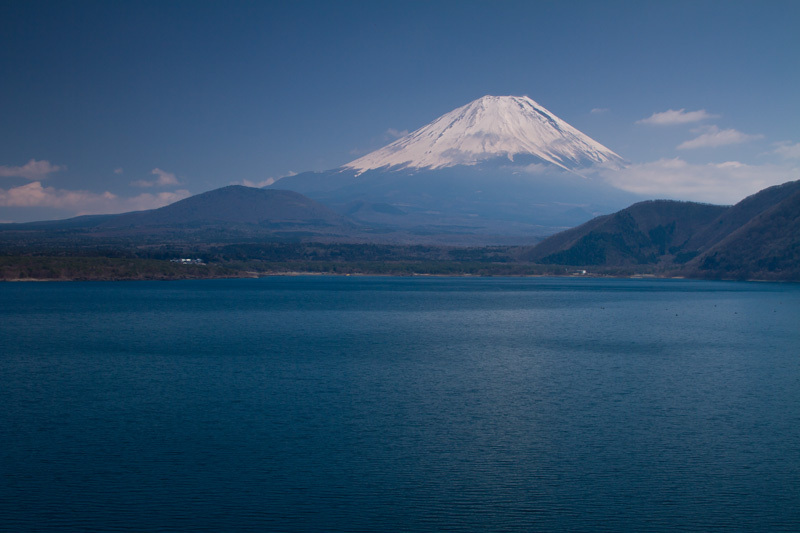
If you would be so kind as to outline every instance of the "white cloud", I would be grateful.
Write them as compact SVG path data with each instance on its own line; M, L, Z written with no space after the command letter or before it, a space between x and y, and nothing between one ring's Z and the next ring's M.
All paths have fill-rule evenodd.
M170 192L162 192L154 194L149 193L145 193L129 198L117 198L117 204L110 207L114 210L109 212L125 212L133 210L142 210L158 208L178 201L187 198L192 195L188 190L182 189Z
M112 171L116 174L122 174L123 172L123 168L119 167L121 168L117 168Z
M778 147L774 151L774 153L779 155L784 158L789 159L800 159L800 143L792 144L788 142L778 143Z
M49 174L66 169L64 166L53 165L46 160L38 160L32 159L23 166L6 166L0 165L0 177L22 177L31 180L38 180L45 179Z
M162 187L166 186L179 185L180 183L175 174L164 171L158 168L154 168L151 172L152 175L159 176L154 180L138 180L130 183L132 186L141 187Z
M721 130L715 126L711 126L706 129L706 132L691 140L684 142L677 146L677 149L690 149L716 147L742 143L763 138L763 135L751 135L740 132L734 129Z
M637 121L636 124L641 124L663 126L693 123L712 118L718 118L720 115L713 115L708 113L704 110L692 111L687 111L683 108L679 110L669 110L662 112L653 113L650 117Z
M259 182L254 182L250 180L244 179L240 182L236 183L242 185L249 187L260 188L268 186L273 184L277 180L271 177Z
M722 204L733 204L747 196L767 187L793 180L800 179L800 168L774 165L749 165L734 161L696 165L690 164L679 158L675 158L640 164L631 165L619 170L606 170L602 172L605 179L613 185L625 190L653 198L663 197Z
M289 171L287 174L276 178L272 177L267 178L264 180L257 182L252 181L247 179L244 179L238 182L234 182L231 184L242 185L249 187L262 188L271 185L276 182L283 178L297 175L297 172L293 171Z
M592 114L604 114L609 112L610 110L607 108L594 108L589 112Z
M406 129L402 130L398 130L393 128L389 128L386 132L386 135L392 138L397 139L406 136L410 132Z
M545 164L532 163L522 167L506 167L509 168L515 168L516 170L520 170L526 173L535 175L540 174L547 172L553 168Z
M43 187L41 182L37 181L25 185L5 190L0 188L0 206L9 207L47 207L63 209L73 211L76 215L89 214L105 214L150 209L161 207L190 196L189 190L181 190L155 194L145 193L132 197L120 197L109 192L95 193L90 191L57 189L53 187Z

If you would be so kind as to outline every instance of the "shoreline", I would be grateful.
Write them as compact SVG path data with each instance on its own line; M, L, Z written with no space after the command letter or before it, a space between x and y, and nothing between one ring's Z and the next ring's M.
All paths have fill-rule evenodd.
M272 277L370 277L403 278L516 278L524 279L529 278L596 279L664 280L707 281L736 282L783 283L800 283L796 280L777 280L753 278L746 279L724 278L710 278L649 274L618 275L608 274L566 275L556 274L489 274L485 275L465 273L461 274L438 274L422 273L400 274L372 273L348 273L305 271L290 271L265 273L247 272L242 275L207 277L150 278L145 277L129 278L88 278L84 277L62 278L28 278L0 279L0 283L6 282L11 283L92 282L182 281L224 279L256 279Z

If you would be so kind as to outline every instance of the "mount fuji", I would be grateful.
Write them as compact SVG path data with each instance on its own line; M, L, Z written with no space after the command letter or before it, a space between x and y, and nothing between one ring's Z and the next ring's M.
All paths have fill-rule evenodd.
M625 166L625 160L613 151L587 136L526 96L484 96L441 117L386 146L335 169L323 172L308 172L281 179L268 187L299 192L380 231L401 229L413 235L440 235L439 242L466 243L507 243L539 238L587 221L595 216L613 212L642 198L612 187L600 177L599 170Z
M528 97L502 96L485 96L438 118L427 125L385 147L349 163L343 167L363 173L368 170L381 169L423 168L434 169L463 165L473 165L503 156L513 163L516 155L532 156L568 171L596 164L618 166L625 162L620 156L568 124Z

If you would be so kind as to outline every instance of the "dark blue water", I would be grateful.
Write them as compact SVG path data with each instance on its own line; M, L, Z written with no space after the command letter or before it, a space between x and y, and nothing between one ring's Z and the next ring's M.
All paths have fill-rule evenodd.
M0 530L165 531L395 531L800 530L800 285L643 280L285 277L272 279L173 282L0 284Z

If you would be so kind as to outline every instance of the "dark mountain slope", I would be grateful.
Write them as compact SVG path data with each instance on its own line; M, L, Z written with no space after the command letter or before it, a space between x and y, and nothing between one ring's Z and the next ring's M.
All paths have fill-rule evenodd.
M541 263L580 266L629 267L647 265L646 271L685 276L736 279L771 279L800 280L800 180L763 190L730 207L674 201L654 201L642 202L611 215L600 217L578 227L550 237L522 256L527 259Z
M695 232L720 216L728 208L699 203L658 200L638 203L614 214L596 218L587 223L549 238L534 248L526 257L531 260L547 264L619 266L641 264L655 264L663 260L665 256L674 256L681 253L683 245Z
M113 218L118 215L83 215L67 219L52 220L17 223L10 223L0 224L0 232L7 231L40 231L44 230L57 231L80 229L86 229L95 227Z
M800 181L781 186L783 193L794 191L794 193L758 214L746 223L726 236L687 265L686 274L699 277L715 277L749 279L775 279L800 280ZM770 198L780 198L771 194Z
M750 222L753 218L774 207L784 200L791 197L800 191L800 181L795 181L767 188L744 199L721 214L719 218L712 223L696 232L684 247L688 249L704 251L713 246L729 235Z

